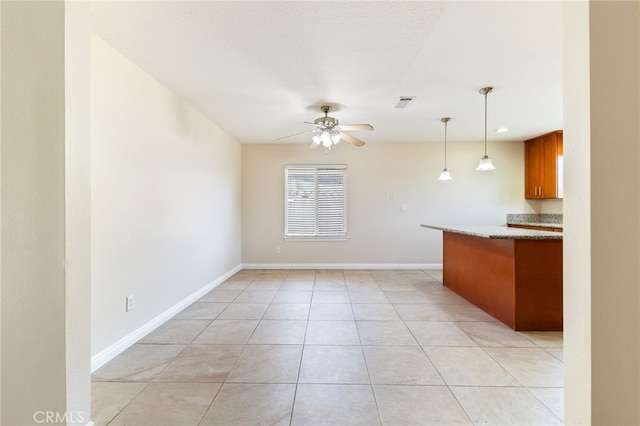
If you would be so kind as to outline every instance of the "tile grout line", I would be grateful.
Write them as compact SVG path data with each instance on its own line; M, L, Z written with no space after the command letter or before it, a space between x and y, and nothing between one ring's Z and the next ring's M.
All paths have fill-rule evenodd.
M458 330L475 344L475 347L480 347L485 354L498 365L507 375L513 379L514 383L518 383L521 386L484 386L462 385L449 385L444 379L439 369L436 368L431 359L425 350L425 346L420 344L415 334L408 326L411 321L405 320L398 309L403 303L392 303L385 291L380 284L380 279L386 279L382 274L375 275L369 272L368 275L384 295L388 302L384 305L390 305L393 310L416 343L442 382L447 388L449 393L453 396L456 402L470 420L471 416L458 399L453 391L456 388L523 388L527 389L527 394L531 396L547 410L553 417L562 421L550 407L531 390L537 387L525 386L518 380L495 358L486 350L494 347L483 345L473 339L474 334L464 330L458 325L462 323L478 323L484 321L462 320L455 320L450 317L447 321L417 320L413 322L424 322L428 323L437 322L447 322L452 324ZM352 315L352 320L355 325L361 354L364 360L366 370L369 383L368 384L373 396L373 402L375 403L379 421L382 422L381 408L375 391L375 387L372 378L372 373L370 364L365 353L365 346L362 339L361 331L358 325L359 322L374 321L391 321L389 320L380 320L373 318L361 320L357 320L355 316L354 303L351 297L351 292L360 290L357 286L358 281L353 281L352 277L345 275L345 271L341 270L343 281L349 301L348 305ZM313 306L315 292L321 289L316 290L316 281L322 281L329 282L339 280L333 276L333 272L326 277L319 278L318 272L314 270L313 281L311 296L308 306L304 333L302 341L302 349L296 377L293 398L291 402L291 412L289 418L289 424L293 423L296 404L297 399L304 356L307 344L306 340L309 332L310 317ZM282 286L286 281L287 277L291 275L291 270L288 270L286 275L282 279L277 290L275 290L275 294L258 320L255 328L253 329L246 342L242 344L242 350L228 371L222 383L218 382L210 382L213 383L219 383L220 385L205 410L198 424L202 423L225 384L229 384L228 380L231 372L237 366L240 359L250 345L254 345L249 343L250 339L254 336L259 325L264 321L269 320L265 317L270 308L276 304L275 299L282 290ZM231 305L244 303L235 301L243 292L252 291L260 291L257 287L253 289L248 288L253 284L259 281L260 273L257 273L245 288L239 291L238 295L232 301L228 302L226 307L212 319L205 318L208 322L206 326L182 348L182 350L165 365L162 370L155 374L153 380L160 375L189 347L195 345L195 340L200 337L209 326ZM556 361L563 365L563 360L557 358L550 350L562 349L562 347L557 348L554 346L540 346L546 343L541 339L532 339L525 335L518 334L535 346L531 347L507 346L499 346L509 349L536 349L543 352ZM142 382L146 384L129 400L125 406L107 422L112 423L124 410L136 401L140 394L146 390L151 383L179 383L177 382ZM400 279L414 291L425 293L425 289L417 286L416 278L411 279L403 274L397 272L394 276ZM401 386L442 387L442 385L416 385L409 383L398 385ZM177 345L169 341L164 343L148 343L148 345ZM388 347L405 346L399 344L377 345L373 344L369 346L384 346ZM268 283L272 283L274 276L266 277ZM344 385L353 383L326 383L332 385ZM292 318L273 318L271 319L286 321ZM564 389L561 387L545 386L544 388ZM439 281L427 273L423 271L421 272L434 279L439 283ZM440 303L423 303L426 305L440 305ZM376 304L371 302L369 303L361 303L356 305ZM441 347L459 347L457 346L445 345ZM456 313L467 315L465 311ZM270 384L268 383L258 382L255 384ZM355 346L353 345L335 345L338 346ZM105 382L118 382L109 380ZM392 289L386 291L398 291ZM306 278L300 280L305 282ZM256 343L255 345L261 345L260 343ZM218 344L224 346L228 344ZM198 320L201 318L192 318ZM287 346L290 344L281 344ZM363 288L362 291L367 290ZM416 345L409 345L413 347Z
M302 349L298 366L298 372L296 377L296 381L294 391L293 399L291 405L291 412L289 418L289 425L292 425L296 403L298 395L298 388L300 376L302 369L302 362L303 362L306 345L306 338L308 330L311 308L313 300L313 286L312 288L311 299L309 303L309 309L307 317L307 324L305 328L305 333L302 344ZM316 273L314 270L314 284L315 282L315 277Z

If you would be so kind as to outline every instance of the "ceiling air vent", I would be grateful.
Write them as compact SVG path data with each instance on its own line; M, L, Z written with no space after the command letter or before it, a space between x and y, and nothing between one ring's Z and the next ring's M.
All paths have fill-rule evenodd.
M409 107L409 106L415 98L414 96L402 96L397 99L397 100L394 105L394 108L400 109L404 109Z

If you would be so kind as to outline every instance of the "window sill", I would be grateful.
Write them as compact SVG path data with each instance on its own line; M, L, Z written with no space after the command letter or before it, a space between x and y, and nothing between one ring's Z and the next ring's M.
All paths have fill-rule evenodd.
M349 240L347 236L341 237L301 237L285 236L284 239L286 241L297 241L320 242L326 242L345 241Z

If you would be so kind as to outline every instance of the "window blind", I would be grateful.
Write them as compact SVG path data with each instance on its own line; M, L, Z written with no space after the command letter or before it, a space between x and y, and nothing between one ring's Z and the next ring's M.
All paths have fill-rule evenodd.
M285 166L285 173L285 234L285 238L316 239L343 239L347 237L346 213L346 165L332 165L330 166Z

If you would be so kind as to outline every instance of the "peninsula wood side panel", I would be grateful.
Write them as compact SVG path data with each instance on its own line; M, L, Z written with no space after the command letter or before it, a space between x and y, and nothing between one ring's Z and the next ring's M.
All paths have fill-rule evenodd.
M563 330L563 295L562 240L515 240L515 256L516 264L514 281L515 285L516 319L516 330L535 330L558 331Z
M448 232L443 232L443 281L445 286L515 330L562 331L562 240L508 239L492 239Z

